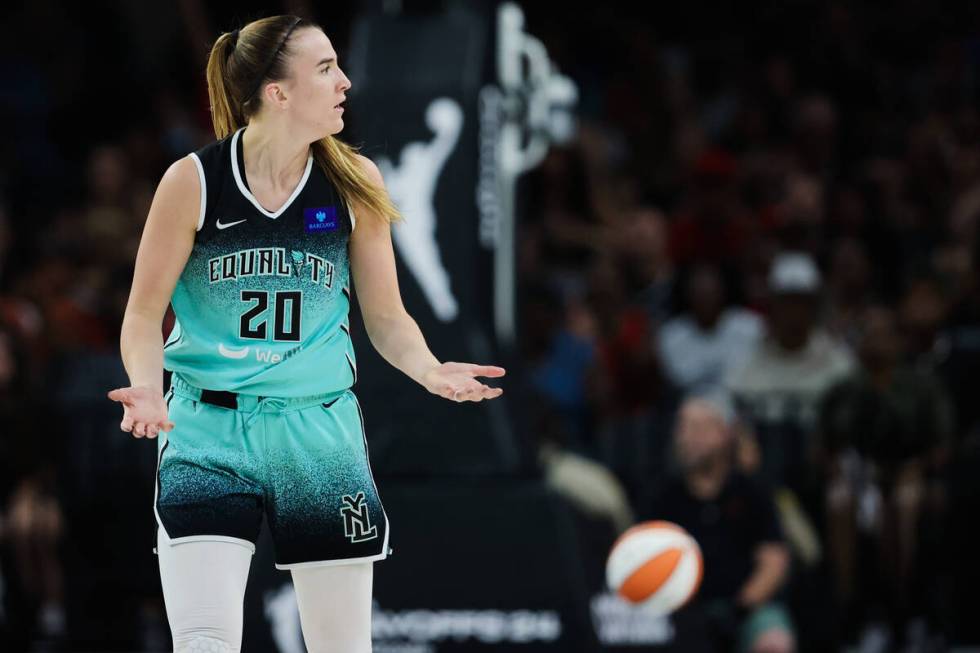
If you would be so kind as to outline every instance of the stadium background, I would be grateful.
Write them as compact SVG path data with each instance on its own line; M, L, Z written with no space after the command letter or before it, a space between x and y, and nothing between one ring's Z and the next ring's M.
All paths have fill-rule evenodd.
M614 537L633 521L662 515L682 472L672 445L678 408L689 394L712 397L733 421L733 466L766 490L791 567L776 598L790 610L799 650L944 650L980 642L972 607L980 569L968 532L980 500L980 422L973 380L980 364L980 112L980 4L900 0L889 4L815 1L656 4L526 2L523 24L503 26L497 2L60 2L37 0L0 8L0 114L7 128L0 142L0 651L168 651L169 639L151 543L154 445L118 431L119 410L104 393L127 382L117 348L138 238L155 185L168 164L211 139L203 69L215 35L263 15L296 12L323 25L353 83L344 134L405 188L406 211L435 209L435 256L399 246L399 275L407 305L441 360L475 359L509 367L501 401L458 407L428 395L379 361L352 315L372 461L391 520L395 555L376 571L375 651L717 650L742 614L733 600L697 601L670 620L647 620L603 592L601 564ZM287 574L274 571L265 540L253 564L246 606L245 651L301 651ZM507 84L500 69L516 32L541 43L554 68L518 65ZM500 155L507 129L545 148ZM781 378L779 356L800 357L806 378ZM721 574L753 563L730 550L713 565ZM422 159L401 158L409 142ZM431 184L423 202L412 192Z

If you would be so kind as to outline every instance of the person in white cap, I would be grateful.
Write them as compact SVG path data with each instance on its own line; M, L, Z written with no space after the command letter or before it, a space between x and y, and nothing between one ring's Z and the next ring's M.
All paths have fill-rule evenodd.
M771 267L768 282L771 298L766 336L743 366L730 377L727 384L740 411L754 425L762 447L762 471L767 480L779 486L791 478L799 478L800 467L806 464L805 456L814 424L818 401L826 390L854 368L854 363L847 349L832 339L820 324L818 313L821 290L821 275L812 257L805 253L788 252L777 255Z

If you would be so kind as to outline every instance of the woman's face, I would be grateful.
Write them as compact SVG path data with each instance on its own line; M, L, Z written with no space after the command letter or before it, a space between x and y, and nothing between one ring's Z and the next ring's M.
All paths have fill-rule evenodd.
M326 35L318 28L306 28L298 31L291 37L289 46L292 54L289 64L290 72L289 78L280 83L289 100L292 117L305 131L309 131L314 140L338 133L344 128L343 113L336 105L346 100L346 92L352 84L338 65L338 57Z

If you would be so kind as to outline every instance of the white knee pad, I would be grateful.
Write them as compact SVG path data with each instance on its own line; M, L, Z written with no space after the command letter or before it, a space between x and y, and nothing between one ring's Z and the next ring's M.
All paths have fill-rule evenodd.
M183 644L175 647L175 653L236 653L235 649L228 643L222 640L214 638L198 636Z

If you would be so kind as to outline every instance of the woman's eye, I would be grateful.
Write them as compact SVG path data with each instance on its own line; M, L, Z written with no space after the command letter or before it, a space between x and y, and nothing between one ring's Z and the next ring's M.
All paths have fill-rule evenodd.
M320 72L326 73L330 68L331 67L327 66Z

